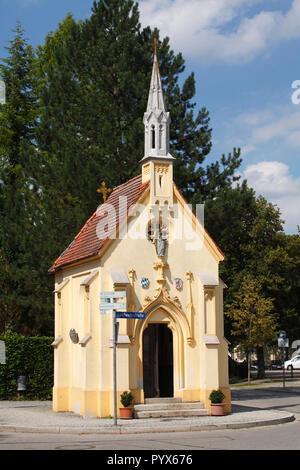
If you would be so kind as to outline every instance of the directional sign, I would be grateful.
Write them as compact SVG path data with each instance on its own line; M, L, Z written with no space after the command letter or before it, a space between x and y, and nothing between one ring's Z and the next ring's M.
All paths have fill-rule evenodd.
M126 309L126 302L116 302L112 303L101 303L100 306L100 311L104 313L106 313L109 311L113 310Z
M145 319L145 312L118 312L117 310L116 314L116 318L130 318L141 319Z
M126 309L126 302L118 302L118 299L122 298L126 298L126 291L107 291L105 292L101 292L100 295L100 313L104 314L109 312L113 310L119 310Z
M285 348L289 347L289 339L287 338L278 338L278 347L281 348Z
M107 291L105 292L101 292L100 294L100 298L102 302L104 300L102 299L114 298L112 299L119 298L125 298L126 296L126 291Z

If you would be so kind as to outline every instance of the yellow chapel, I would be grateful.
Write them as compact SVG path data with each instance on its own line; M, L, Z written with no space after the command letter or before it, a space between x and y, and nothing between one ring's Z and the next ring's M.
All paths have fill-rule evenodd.
M55 278L55 321L53 411L70 411L83 415L89 413L96 417L106 417L114 414L113 371L113 334L112 311L101 309L101 299L106 292L124 292L125 312L144 312L144 318L119 318L116 357L117 397L124 391L131 391L134 397L134 404L144 404L148 398L173 398L182 403L201 404L209 412L210 406L209 393L220 387L225 395L226 411L231 413L231 402L228 375L228 342L224 337L223 290L226 286L219 276L219 263L224 260L224 255L205 229L201 217L197 217L184 199L173 180L173 157L169 151L170 116L166 109L155 48L154 59L147 107L143 120L145 128L144 156L141 160L141 174L112 190L108 198L94 212L68 247L57 259L49 271Z

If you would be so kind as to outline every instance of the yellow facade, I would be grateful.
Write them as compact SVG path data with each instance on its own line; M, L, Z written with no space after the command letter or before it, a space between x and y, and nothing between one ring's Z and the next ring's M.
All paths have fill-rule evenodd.
M97 257L64 268L56 274L55 313L55 335L58 344L55 348L55 370L53 396L53 410L58 411L73 411L82 414L90 413L98 417L113 416L113 378L112 313L99 314L100 292L125 289L127 294L127 310L145 312L146 320L120 319L119 336L117 348L117 381L118 397L123 390L131 390L137 403L144 403L143 374L143 334L149 324L164 324L171 330L173 339L173 396L182 398L182 402L201 401L209 408L208 396L211 390L220 387L226 395L227 413L231 410L228 380L228 363L227 342L224 337L223 322L223 284L218 275L218 264L223 259L213 242L193 216L184 206L184 202L174 185L173 190L174 201L187 227L191 229L194 223L194 238L192 242L189 230L179 239L172 239L172 227L175 223L171 216L168 246L164 258L158 257L152 243L144 237L116 239L109 242ZM139 234L139 219L142 226L146 218L134 215L127 220L127 234ZM115 270L122 270L127 276L128 282L121 284L115 283L111 274ZM139 202L144 204L145 210L149 214L150 188ZM74 344L69 337L70 328L78 332L79 342ZM217 281L212 285L206 284L200 273L208 274ZM140 279L145 276L149 279L149 288L141 287ZM177 290L173 281L176 277L182 279L182 288ZM196 250L185 248L191 247L195 242Z
M113 370L113 330L112 313L100 313L100 292L126 290L126 311L145 312L145 319L119 319L119 333L117 347L117 396L127 389L132 392L136 403L144 403L145 397L158 396L180 397L183 402L202 401L207 409L210 405L209 396L211 390L221 388L226 396L226 412L232 411L228 378L228 344L224 337L223 296L224 283L219 279L219 264L224 256L184 200L173 181L173 158L169 153L169 115L165 108L156 56L152 74L147 110L144 116L145 134L145 155L142 161L142 176L134 179L131 193L137 194L135 202L116 227L116 233L96 249L98 235L105 230L106 219L103 214L87 223L66 251L74 253L64 259L65 251L54 265L55 279L55 339L53 405L55 411L73 411L81 415L90 414L96 417L105 417L114 415ZM115 208L118 194L122 194L123 184L108 197L106 208L112 200ZM98 219L103 222L101 230L92 224ZM87 242L83 235L89 230L93 232ZM80 248L81 257L76 258L76 245ZM87 245L95 247L93 252L85 251ZM108 216L107 225L115 219ZM130 184L126 195L130 196ZM141 282L146 277L149 283ZM80 246L80 236L84 240Z

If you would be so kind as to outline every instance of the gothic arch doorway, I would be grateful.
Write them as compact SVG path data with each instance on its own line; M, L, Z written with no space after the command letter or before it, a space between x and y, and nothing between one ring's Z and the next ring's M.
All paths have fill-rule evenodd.
M166 324L162 323L150 323L143 333L143 378L144 394L145 398L156 397L173 397L174 391L173 376L174 378L173 363L173 334Z

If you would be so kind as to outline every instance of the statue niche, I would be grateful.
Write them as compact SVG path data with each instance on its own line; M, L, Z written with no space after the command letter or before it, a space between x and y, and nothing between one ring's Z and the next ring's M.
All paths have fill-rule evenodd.
M148 233L148 239L154 244L156 248L156 252L158 257L164 257L167 243L168 232L166 227L160 223L156 222L156 224L153 220L149 222Z

